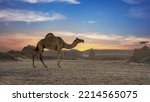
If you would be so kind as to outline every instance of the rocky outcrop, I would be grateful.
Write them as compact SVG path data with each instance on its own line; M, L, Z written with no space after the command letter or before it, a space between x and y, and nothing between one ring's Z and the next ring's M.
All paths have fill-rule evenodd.
M130 58L129 62L143 63L150 63L150 48L147 46L145 46L139 49L134 49L133 54L134 55Z
M0 53L0 61L22 61L27 60L32 57L35 47L33 46L28 45L28 46L25 47L21 50L23 51L16 51L12 50L4 53Z
M15 58L17 58L26 59L27 57L23 55L24 54L20 51L16 51L13 50L9 51L5 54L7 54L13 56Z
M18 59L14 59L16 58L11 55L6 53L0 53L0 61L16 61Z
M28 45L29 46L25 46L22 50L23 55L29 58L31 58L34 52L35 48L34 46Z

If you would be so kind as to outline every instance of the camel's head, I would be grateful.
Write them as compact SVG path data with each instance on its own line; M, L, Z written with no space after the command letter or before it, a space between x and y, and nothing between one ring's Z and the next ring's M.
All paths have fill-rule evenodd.
M77 38L76 37L75 42L80 43L84 43L84 40L82 39Z

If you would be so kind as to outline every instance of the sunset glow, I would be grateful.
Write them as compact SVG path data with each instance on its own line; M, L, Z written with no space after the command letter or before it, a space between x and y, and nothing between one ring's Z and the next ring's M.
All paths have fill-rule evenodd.
M47 33L52 32L56 36L61 37L66 43L71 44L76 37L84 39L85 43L80 44L74 48L81 51L93 48L94 49L116 49L131 50L142 46L138 43L141 41L150 41L150 13L149 15L150 9L150 1L148 0L133 0L48 0L50 1L42 0L35 0L37 1L29 0L0 0L0 5L2 5L0 8L0 52L5 52L11 50L22 50L23 46L31 45L35 46L39 40L44 38Z
M93 48L94 49L108 49L127 50L131 50L141 45L138 43L141 41L147 40L145 41L150 40L150 39L146 38L133 38L135 37L123 38L123 36L120 40L120 38L112 38L105 36L105 41L103 37L102 35L101 35L102 37L96 38L91 37L81 34L82 35L78 35L78 37L84 39L85 42L80 44L73 49L76 49L82 51ZM22 50L22 48L28 45L36 46L37 42L41 39L43 39L45 35L40 36L36 36L23 34L16 34L9 36L11 35L3 36L5 35L0 35L0 41L1 45L0 45L2 53L3 52L11 50ZM57 36L61 37L66 43L71 44L76 37L71 35L72 34L74 33L70 32L66 32L68 33L67 37L64 33L63 35L64 32L60 33L59 31L59 35L57 32L57 34L53 33ZM117 45L116 43L117 41Z

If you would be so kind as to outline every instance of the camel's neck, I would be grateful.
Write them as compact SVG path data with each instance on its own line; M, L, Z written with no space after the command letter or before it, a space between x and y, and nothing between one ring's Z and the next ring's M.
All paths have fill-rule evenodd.
M78 43L76 43L75 41L71 44L64 43L66 44L64 44L64 48L69 49L71 49L75 47L75 45L76 47Z

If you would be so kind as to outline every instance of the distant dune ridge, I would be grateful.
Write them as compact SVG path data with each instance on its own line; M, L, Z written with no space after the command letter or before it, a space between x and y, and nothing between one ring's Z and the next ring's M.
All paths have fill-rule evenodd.
M20 61L18 60L22 61L28 59L30 59L32 55L33 49L34 49L33 46L28 45L28 46L25 47L21 50L23 51L16 51L12 50L5 53L0 53L0 60L3 61Z
M143 63L150 63L150 49L149 47L145 45L145 46L139 49L129 50L104 50L90 49L83 51L79 51L74 49L70 50L63 50L63 59L70 60L84 59L85 60L126 60L130 62ZM23 48L21 51L16 51L12 50L5 53L0 53L0 61L19 61L30 60L32 57L35 47L36 46L28 45L24 47ZM57 54L59 54L55 51L47 50L43 53L45 61L46 60L49 59L57 59ZM37 55L36 57L38 57Z
M132 56L133 52L132 50L100 50L94 49L90 49L85 51L84 50L83 56L87 57L86 58L86 59L97 60L127 60Z
M63 59L74 60L81 59L100 60L125 60L129 59L132 55L132 51L130 50L105 50L89 49L84 51L80 51L73 49L71 50L65 50L61 51L63 52ZM35 48L35 46L29 45L28 45L24 47L23 48L21 51L16 51L12 50L5 53L0 53L0 59L1 61L5 61L9 60L14 61L30 59L32 58L32 55ZM43 53L44 59L55 59L57 58L57 54L59 54L55 51L47 50Z
M0 61L9 61L16 60L13 56L7 53L1 53L0 51Z

